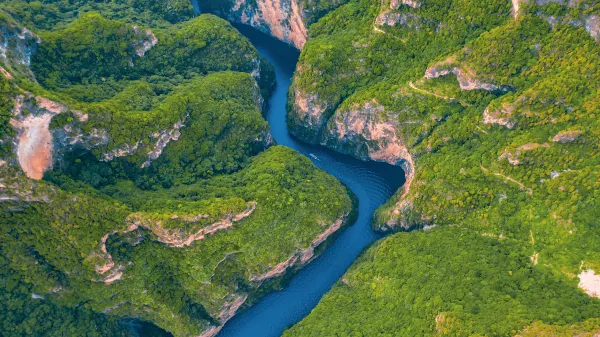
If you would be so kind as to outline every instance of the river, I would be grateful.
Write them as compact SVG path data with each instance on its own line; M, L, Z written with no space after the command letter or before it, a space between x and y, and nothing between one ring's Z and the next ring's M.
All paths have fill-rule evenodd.
M237 29L251 41L260 53L264 57L274 66L276 74L276 87L269 101L266 117L270 125L272 134L277 143L294 149L306 156L315 155L318 159L311 158L315 165L336 177L350 188L357 195L359 202L358 219L354 224L346 228L329 246L320 256L296 274L283 290L269 294L253 306L242 312L226 323L218 337L271 337L280 336L285 329L305 317L317 304L322 297L344 273L366 247L381 237L370 229L370 222L373 212L390 197L404 182L404 173L401 168L382 163L364 162L329 150L323 147L307 145L293 138L288 132L286 120L286 107L287 93L299 55L297 50L249 26L235 25Z

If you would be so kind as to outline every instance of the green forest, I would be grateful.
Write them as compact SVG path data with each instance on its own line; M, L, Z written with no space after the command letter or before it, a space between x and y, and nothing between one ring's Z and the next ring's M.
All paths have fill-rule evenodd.
M398 336L420 335L487 336L592 335L600 330L597 297L583 291L582 275L600 270L599 202L600 194L600 128L598 116L600 109L600 48L595 20L600 8L594 1L545 4L521 1L517 10L507 1L440 1L392 2L349 1L310 26L311 38L302 51L289 99L288 119L296 136L366 160L383 160L404 166L409 182L373 215L372 228L386 233L412 231L393 235L372 246L305 319L287 331L285 336ZM390 148L390 143L401 149L395 156L383 157L376 150ZM361 122L372 128L362 134L343 127ZM374 128L394 131L374 138ZM310 101L308 108L297 102Z
M344 185L291 149L275 145L262 113L275 81L273 68L239 32L224 20L210 14L195 16L188 1L47 1L43 2L9 1L0 4L2 40L0 120L0 229L1 336L159 336L168 332L176 336L194 336L221 327L239 307L248 306L273 289L280 288L294 271L311 260L323 233L354 221L354 199ZM52 162L41 180L31 179L25 165L27 149L22 144L44 132L45 127L52 136Z
M372 229L388 235L369 247L307 316L284 332L284 336L591 336L600 333L600 290L591 289L600 279L600 8L596 1L418 0L297 0L279 2L199 0L202 15L196 15L188 0L4 0L0 7L0 336L143 336L215 334L236 311L245 309L271 291L283 287L290 277L322 250L318 237L354 222L357 202L351 191L304 156L274 143L264 112L275 81L274 67L224 18L276 30L302 24L309 30L288 95L288 128L299 139L365 160L381 161L404 168L407 183L372 216ZM281 11L292 11L298 6L301 22L287 22Z

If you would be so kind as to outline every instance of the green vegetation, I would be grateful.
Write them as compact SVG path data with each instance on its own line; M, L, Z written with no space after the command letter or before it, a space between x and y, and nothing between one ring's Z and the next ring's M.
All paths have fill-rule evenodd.
M10 1L2 4L2 27L1 45L9 47L2 62L0 113L0 213L0 254L2 302L0 335L73 335L132 336L131 320L151 322L177 336L193 336L221 326L241 305L247 306L280 285L288 275L307 262L314 252L314 241L331 228L352 220L354 205L344 185L311 164L310 160L289 149L273 145L268 125L260 113L274 82L273 69L241 34L223 20L208 14L174 25L160 9L180 2L155 2L156 8L142 2L128 3L133 9L147 5L148 11L117 13L124 2L79 3ZM41 180L27 179L22 170L30 150L12 146L32 139L31 147L44 149L35 139L45 131L47 116L52 139L53 166ZM53 19L40 18L35 8L45 12ZM30 24L35 34L25 32L22 23ZM132 25L155 23L159 28ZM60 15L51 16L53 7L60 9Z
M48 30L59 28L78 18L81 14L89 12L100 12L103 17L155 27L167 27L171 24L185 21L194 17L193 7L190 1L184 0L104 0L100 1L70 0L45 0L37 1L7 0L0 4L0 9L9 13L25 26L31 29Z
M558 326L545 327L547 335L554 335L551 331L562 331L562 326L597 316L600 300L590 298L576 289L576 282L564 276L553 274L549 268L542 266L534 267L518 241L509 239L501 240L482 236L461 228L444 228L427 232L403 233L384 240L368 250L322 300L317 308L304 320L286 332L283 336L392 336L399 335L440 336L514 336L533 320L541 320ZM595 324L587 324L588 329L599 329L597 320Z
M128 181L120 181L99 191L63 175L51 173L49 179L57 184L42 183L34 189L38 202L11 201L0 204L4 213L2 244L13 270L24 275L35 287L35 292L67 305L85 303L85 308L124 317L136 317L153 322L176 335L186 336L200 333L212 324L217 324L219 315L235 295L248 295L252 301L261 283L255 278L305 248L328 226L340 218L348 217L352 205L344 187L332 177L313 167L309 160L286 148L274 147L254 158L248 167L235 173L166 190L142 191ZM256 203L256 207L247 218L234 222L232 228L223 228L181 247L174 246L179 238L186 238L233 214L244 212L247 202ZM114 266L101 275L97 269L114 260ZM102 252L102 238L107 235L107 253ZM114 272L121 276L114 282L107 281ZM133 223L143 225L135 230L128 229ZM273 281L264 286L273 287L278 283Z
M289 336L332 335L415 335L428 334L509 336L514 334L535 335L535 331L568 335L570 331L597 331L597 301L577 287L581 271L600 270L599 200L600 196L600 127L597 116L600 109L600 45L588 20L600 14L600 7L591 1L549 6L523 4L516 18L511 15L510 2L478 1L421 1L421 7L381 5L355 0L335 10L310 27L310 39L302 53L291 96L289 117L295 132L303 138L361 158L384 160L375 150L393 143L407 150L411 157L397 151L412 180L375 214L372 224L377 231L400 231L434 226L443 227L428 234L408 233L394 235L370 250L339 284L306 319L288 332ZM394 130L393 135L381 132L374 138L371 129L355 136L349 126L371 123ZM496 293L482 294L477 284L489 285ZM527 279L506 279L506 272L520 277L527 270ZM323 110L319 124L308 115ZM309 114L302 111L301 99L307 98ZM485 273L478 266L481 256L486 258ZM344 139L339 131L344 122L348 127ZM470 272L478 272L476 283L467 277ZM435 317L441 313L437 320L445 322L437 331Z

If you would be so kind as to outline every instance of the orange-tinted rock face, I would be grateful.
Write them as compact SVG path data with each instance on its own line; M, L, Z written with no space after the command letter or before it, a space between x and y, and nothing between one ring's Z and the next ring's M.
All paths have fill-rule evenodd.
M18 156L19 162L23 170L29 178L36 179L42 179L44 172L51 166L52 158L52 136L48 129L52 115L46 114L39 117L30 117L13 126L22 130L18 142Z
M396 127L391 121L385 120L384 107L374 100L372 100L361 105L357 104L345 111L337 111L335 116L329 121L326 133L323 137L323 144L328 144L335 147L344 144L355 144L356 149L350 149L352 155L365 160L372 160L386 162L395 166L410 156L406 146L396 133Z
M296 0L257 0L254 4L247 0L236 0L227 15L230 20L248 24L266 32L283 41L291 44L301 50L307 39L308 33L304 22L303 11Z
M51 120L55 115L67 111L66 107L58 103L42 97L35 97L35 104L32 96L28 94L28 96L21 95L17 96L14 102L13 118L10 123L18 133L17 142L17 154L19 163L22 169L29 178L34 179L42 179L43 175L52 165L53 138L49 128ZM28 104L35 112L23 117L23 106L26 99Z

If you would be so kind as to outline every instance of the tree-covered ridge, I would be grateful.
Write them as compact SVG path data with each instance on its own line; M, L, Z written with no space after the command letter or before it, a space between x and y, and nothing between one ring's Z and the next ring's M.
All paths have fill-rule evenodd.
M85 89L94 92L111 90L116 91L124 86L120 81L144 80L154 82L166 82L161 89L167 91L169 82L180 81L211 72L227 70L252 73L257 79L262 90L267 93L273 81L272 68L258 54L254 47L234 28L222 20L210 15L205 15L165 29L150 29L118 21L106 19L97 13L86 13L63 29L39 33L43 41L32 58L31 68L42 85L48 89L63 91L69 94L74 94L76 99L91 101L107 99L100 94L86 93Z
M250 303L258 298L258 287L272 287L278 284L273 279L283 275L288 270L306 263L313 253L311 243L328 228L350 217L351 202L344 187L325 173L314 168L310 161L285 148L274 147L254 158L248 167L234 174L168 190L144 191L137 189L131 182L123 181L99 191L61 174L51 174L50 180L59 186L42 181L31 184L24 177L4 181L33 194L25 196L9 190L8 200L0 205L7 216L3 221L3 247L12 254L6 254L12 270L27 275L36 292L67 306L85 302L88 309L124 317L138 317L155 323L176 335L187 336L198 334L216 324L223 323L222 312L229 310L234 301L241 298ZM280 269L276 269L283 261L292 261ZM204 233L189 240L195 233Z
M303 138L367 160L379 160L402 165L407 170L407 183L390 201L376 212L373 223L376 230L391 231L437 226L446 235L456 238L467 229L492 242L512 242L507 251L516 250L505 262L496 261L487 268L499 271L502 264L518 262L534 272L534 282L544 282L541 272L563 280L562 291L572 294L556 300L554 308L577 298L593 299L600 296L595 284L600 266L599 198L600 90L600 46L597 39L599 7L592 1L553 3L521 1L517 11L507 1L476 16L482 6L492 6L490 2L463 2L455 24L474 19L484 23L468 25L466 31L455 25L450 35L444 33L444 15L454 15L449 7L429 17L420 14L434 8L437 1L400 1L380 6L355 1L336 9L311 27L311 39L303 51L290 100L289 120ZM395 321L406 315L402 306L426 312L425 301L433 300L435 293L394 303L395 293L406 289L393 285L385 296L370 296L367 289L346 290L341 284L297 327L292 329L290 335L313 335L337 329L336 322L356 322L352 329L338 326L349 335L357 331L366 335L393 334L400 329L434 328L434 318L426 323L407 321L379 329L367 320ZM532 311L502 325L503 331L493 324L475 331L473 319L452 319L454 328L439 332L457 335L506 335L536 331L559 335L583 325L597 332L597 320L582 322L588 318L598 318L597 310L584 315L584 306L572 305L573 313L560 318ZM429 235L419 238L422 245L437 246L447 242L451 249L469 249L467 243L461 245ZM385 268L373 273L376 262L363 260L361 275L378 279ZM543 291L519 286L509 296L542 296ZM454 282L455 271L441 270L438 288ZM382 264L401 262L391 250L378 256ZM400 282L404 273L385 271L391 282ZM497 275L480 275L480 282L497 282ZM352 303L356 308L338 312L333 307L343 308L343 303ZM374 305L373 315L358 314ZM408 240L421 234L400 234ZM395 236L384 240L384 245L399 239ZM379 45L380 39L399 42ZM457 288L472 291L474 284ZM404 49L422 40L424 45ZM491 317L505 317L498 313L487 313ZM460 31L466 34L459 40L455 39ZM369 55L379 62L368 63ZM443 298L443 306L453 301ZM524 304L536 303L531 297ZM362 14L369 19L356 20Z
M37 1L7 0L0 4L0 9L9 13L25 26L37 30L51 30L62 28L85 13L90 12L99 12L103 16L112 19L156 27L164 27L193 18L194 14L192 3L186 0L108 0L95 1L77 0L47 0Z
M590 298L576 289L576 281L554 273L545 266L533 266L520 242L512 239L498 240L458 228L443 228L426 232L397 234L371 247L321 301L309 316L286 332L283 336L414 336L545 336L574 335L578 332L596 333L600 328L597 319L579 323L598 315L600 300Z
M309 262L333 234L353 218L353 202L344 186L294 151L274 145L261 111L274 80L272 67L261 58L254 47L225 21L209 14L160 29L132 25L130 16L126 23L89 12L46 31L37 28L34 35L8 14L3 13L1 44L0 156L0 236L2 272L0 287L7 289L2 334L87 335L86 329L95 329L101 335L127 335L124 325L132 318L153 323L177 336L214 335L236 312L280 285L288 275ZM34 320L50 319L54 323L32 327Z
M12 96L24 123L30 111L38 117L58 113L50 126L60 143L59 152L77 147L86 148L101 162L124 156L125 167L112 167L118 171L127 171L127 177L144 175L151 185L160 184L167 186L174 182L176 173L188 172L176 180L190 182L197 178L237 170L251 156L271 144L268 126L261 116L262 95L267 95L274 81L272 69L245 38L226 22L211 15L204 15L166 30L152 30L105 18L89 12L63 30L38 33L42 40L35 49L27 50L31 69L43 88L23 76L15 76L15 83L28 92ZM161 156L164 148L175 139L179 148L160 158L172 163L163 173L152 162ZM38 95L53 98L58 111L44 109ZM87 181L96 186L100 183L97 177ZM221 72L225 70L232 70L249 74ZM104 167L98 173L112 170ZM202 77L213 72L220 73Z
M505 1L465 2L427 1L415 8L404 4L381 3L369 1L353 1L331 12L310 27L310 42L302 52L290 96L291 111L289 116L292 132L313 143L322 142L323 128L326 122L346 99L368 88L379 88L393 86L422 74L429 63L441 54L450 52L482 33L506 21L510 15L510 5ZM407 17L427 23L416 27L400 19ZM397 15L398 19L389 22L378 18Z

